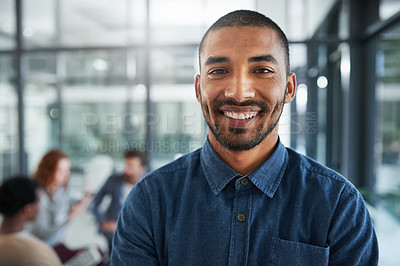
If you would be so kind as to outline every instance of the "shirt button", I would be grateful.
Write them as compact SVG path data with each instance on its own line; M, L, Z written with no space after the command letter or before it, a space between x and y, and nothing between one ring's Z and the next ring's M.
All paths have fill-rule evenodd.
M244 222L246 218L244 214L239 214L237 217L238 221L240 222Z
M248 183L248 179L246 178L244 178L241 180L241 184L244 186L246 186Z

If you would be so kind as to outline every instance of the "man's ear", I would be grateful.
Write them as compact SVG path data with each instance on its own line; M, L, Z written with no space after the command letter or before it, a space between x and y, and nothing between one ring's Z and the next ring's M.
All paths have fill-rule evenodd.
M195 76L195 89L196 97L199 103L201 103L201 99L200 86L200 75L198 72Z
M30 203L26 205L25 205L21 211L21 212L24 216L25 217L31 217L33 213L34 215L35 209L35 205L34 203Z
M285 103L289 103L294 99L296 91L296 77L295 73L290 73L287 78L286 94Z

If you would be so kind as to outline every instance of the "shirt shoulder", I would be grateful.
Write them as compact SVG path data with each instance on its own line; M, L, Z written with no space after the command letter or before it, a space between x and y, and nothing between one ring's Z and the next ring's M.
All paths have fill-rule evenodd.
M187 154L153 171L146 174L140 182L133 187L131 194L141 197L147 197L144 195L148 195L152 199L156 201L163 199L175 198L176 194L191 188L204 185L206 181L203 175L200 163L200 150L195 151Z
M40 200L39 203L42 206L46 206L51 204L51 200L48 193L42 188L39 188L38 192Z
M200 154L201 148L190 153L183 155L177 159L151 172L147 174L143 177L143 181L151 182L153 179L157 179L161 177L164 178L176 178L178 179L182 177L186 176L186 173L196 171L197 167L200 166Z
M317 185L325 187L327 189L334 189L345 190L354 195L358 195L359 193L355 186L345 177L336 171L322 164L307 156L298 153L291 148L287 148L289 157L288 169L292 169L291 173L295 172L299 172L302 179L308 183Z
M0 257L0 264L3 265L1 262L6 262L12 265L33 265L62 265L60 260L54 250L44 242L36 237L30 236L21 236L17 234L11 234L4 236L0 237L0 246L2 251Z
M116 183L123 182L123 173L116 173L112 174L107 180L106 183Z

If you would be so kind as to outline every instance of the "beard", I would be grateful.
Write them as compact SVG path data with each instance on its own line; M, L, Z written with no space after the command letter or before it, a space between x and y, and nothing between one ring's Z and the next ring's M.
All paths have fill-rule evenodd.
M282 114L285 101L286 89L282 101L276 103L276 105L271 109L266 102L255 100L248 100L240 103L233 99L224 99L216 100L212 105L212 109L214 113L220 113L219 108L224 105L239 106L258 106L262 111L258 113L260 120L265 116L270 115L271 120L267 126L263 123L257 126L254 134L246 134L251 130L247 128L242 128L228 127L228 132L224 132L224 128L216 121L212 124L209 118L210 116L210 110L201 103L204 116L208 126L218 142L225 148L232 151L242 151L249 150L260 144L276 127Z

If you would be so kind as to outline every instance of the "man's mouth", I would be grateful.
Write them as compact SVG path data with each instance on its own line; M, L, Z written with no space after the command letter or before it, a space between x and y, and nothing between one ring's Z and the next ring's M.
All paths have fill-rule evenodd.
M268 113L269 108L266 102L262 101L251 100L247 100L242 102L237 102L236 100L228 98L226 99L216 100L213 105L213 110L218 113L225 118L224 121L232 128L245 128L249 126L259 119L264 113Z
M240 120L250 119L254 117L259 113L257 112L239 112L227 111L223 111L224 115L228 117L233 119Z
M224 115L226 121L230 127L235 128L244 128L248 126L256 120L262 111L259 107L255 106L231 106L227 105L229 106L222 106L219 111Z

